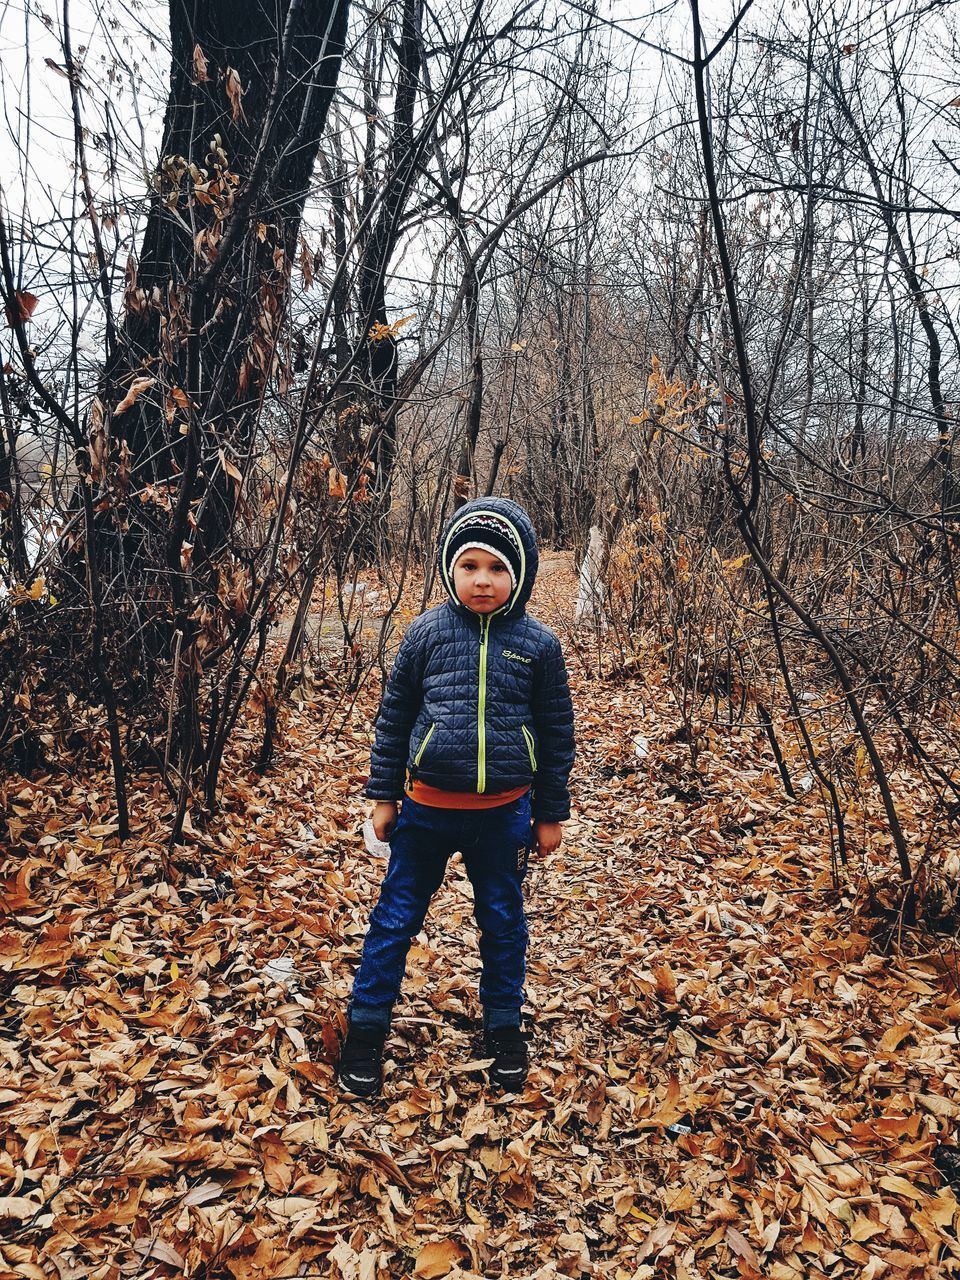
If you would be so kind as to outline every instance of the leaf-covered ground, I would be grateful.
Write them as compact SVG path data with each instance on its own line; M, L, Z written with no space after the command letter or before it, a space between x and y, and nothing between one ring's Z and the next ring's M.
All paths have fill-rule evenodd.
M869 922L831 894L821 809L814 800L786 803L762 740L749 734L710 738L693 777L670 698L654 666L628 681L587 679L572 656L580 745L573 820L560 852L530 872L532 1073L521 1098L492 1096L476 1068L478 957L467 882L456 862L412 950L381 1099L365 1104L340 1100L332 1076L344 1004L382 869L357 836L375 690L365 691L347 720L332 691L319 691L294 712L277 770L265 779L245 771L255 733L238 745L219 823L179 852L180 881L164 884L159 862L170 803L155 779L139 780L136 838L119 847L111 825L109 779L62 775L3 783L10 841L2 857L0 1084L0 1277L343 1277L677 1277L930 1277L960 1274L960 1208L949 1180L960 1107L959 997L941 957L911 947L885 955L869 937ZM569 612L569 584L561 571L545 581L540 612ZM648 757L637 760L636 735L649 740Z

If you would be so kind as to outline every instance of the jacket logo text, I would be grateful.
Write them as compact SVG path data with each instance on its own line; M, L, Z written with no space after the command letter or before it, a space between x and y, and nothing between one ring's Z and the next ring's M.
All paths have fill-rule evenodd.
M509 649L503 649L503 656L508 659L528 664L532 664L532 659L528 657L525 657Z

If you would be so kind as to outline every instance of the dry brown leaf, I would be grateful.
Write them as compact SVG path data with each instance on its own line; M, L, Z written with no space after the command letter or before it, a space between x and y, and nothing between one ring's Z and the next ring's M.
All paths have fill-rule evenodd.
M895 1194L922 1204L927 1202L931 1195L930 1191L920 1189L903 1177L896 1175L889 1175L878 1178L878 1186Z
M235 124L247 121L242 104L242 100L244 92L239 75L233 67L227 67L225 73L225 88L230 105L232 119Z
M5 309L8 326L13 328L17 321L24 323L30 319L34 313L39 300L37 296L28 291L18 291L14 294L15 308L8 302Z
M242 484L243 478L242 474L239 470L227 457L222 447L219 451L219 457L224 470L228 476L239 484Z
M133 1249L143 1257L148 1258L174 1266L182 1269L185 1265L184 1258L174 1247L159 1239L148 1237L140 1237L133 1241Z
M900 1022L895 1024L886 1031L879 1042L878 1049L885 1053L895 1053L903 1042L914 1030L912 1024Z
M654 974L657 994L663 1002L669 1005L676 1005L677 993L676 977L669 963L662 963L654 967Z
M199 84L209 81L207 60L199 44L195 44L192 57L192 83Z
M487 1069L493 1061L491 1057L472 1060L468 1062L450 1067L448 1074L452 1075L467 1074Z
M190 1189L183 1197L181 1203L185 1206L198 1206L210 1203L219 1199L223 1194L224 1188L219 1182L208 1181Z
M151 389L156 384L156 378L143 376L133 379L124 396L114 409L114 417L120 416L128 410L143 393Z
M43 1212L43 1205L36 1201L27 1197L19 1196L2 1196L0 1200L0 1219L25 1220Z
M636 1254L636 1259L639 1263L649 1257L656 1257L672 1239L676 1230L676 1223L661 1222L645 1235L638 1247Z
M725 1238L734 1253L748 1263L753 1270L759 1272L760 1268L760 1260L754 1248L740 1232L731 1226L726 1229Z
M450 1239L427 1243L418 1253L413 1274L425 1280L436 1280L447 1275L463 1259L468 1256L468 1250L458 1242Z

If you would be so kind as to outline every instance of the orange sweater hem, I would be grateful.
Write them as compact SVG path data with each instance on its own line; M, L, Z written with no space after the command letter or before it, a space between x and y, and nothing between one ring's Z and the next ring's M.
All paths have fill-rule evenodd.
M526 785L502 792L483 794L447 790L429 785L413 779L406 788L406 794L417 803L427 806L448 809L480 810L506 805L518 799L528 792L530 788Z

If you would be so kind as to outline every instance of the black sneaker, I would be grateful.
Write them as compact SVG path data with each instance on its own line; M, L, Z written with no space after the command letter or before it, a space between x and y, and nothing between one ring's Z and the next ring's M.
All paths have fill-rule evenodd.
M338 1079L343 1089L357 1096L370 1097L378 1093L382 1083L382 1060L386 1033L375 1027L351 1026L342 1047L338 1067Z
M507 1026L490 1029L485 1032L486 1055L494 1059L489 1071L490 1082L507 1092L514 1093L522 1089L526 1081L528 1065L527 1044L518 1026Z

